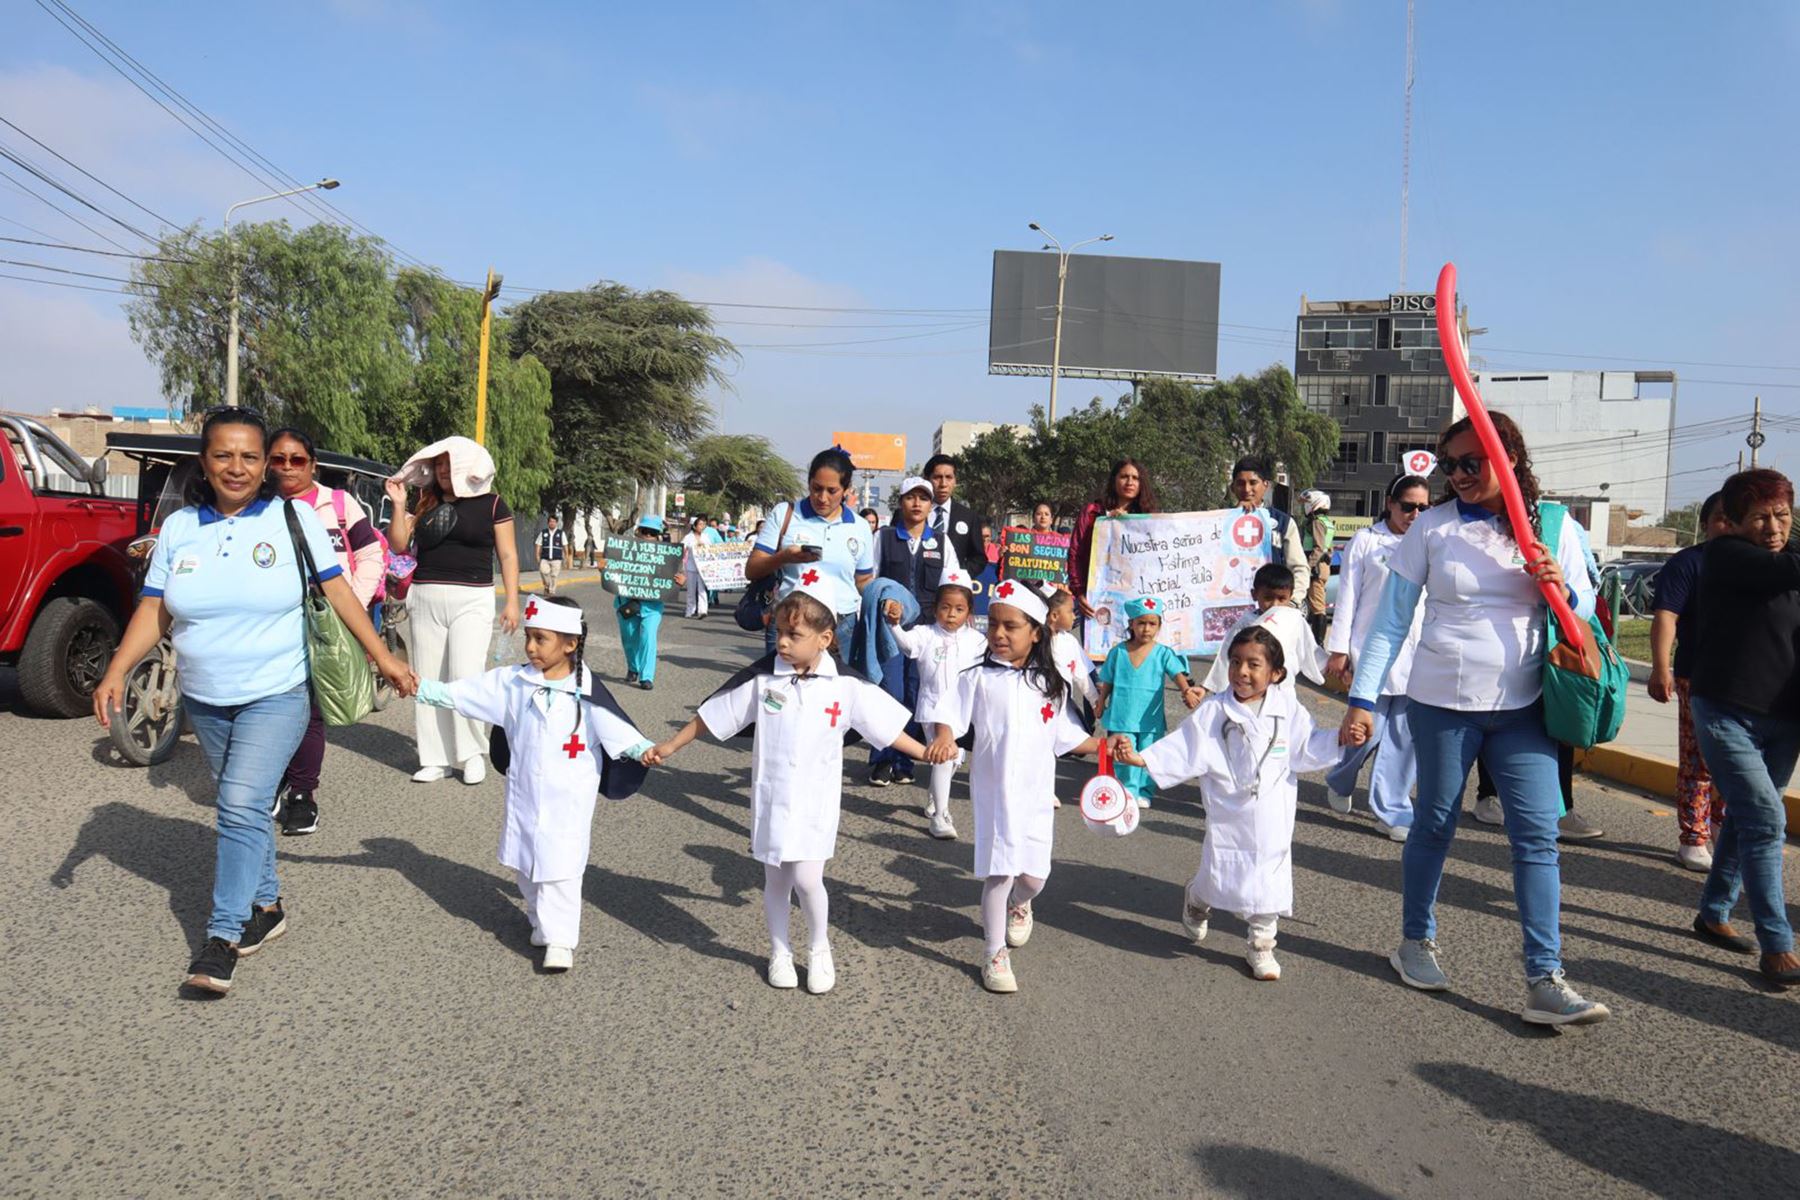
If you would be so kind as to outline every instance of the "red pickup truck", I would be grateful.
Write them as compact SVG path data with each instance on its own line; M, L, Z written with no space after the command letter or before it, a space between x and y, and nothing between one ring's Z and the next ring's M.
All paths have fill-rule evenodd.
M20 692L27 707L46 716L76 717L91 711L91 694L105 671L135 600L134 574L125 548L137 532L136 501L105 496L105 458L90 465L37 420L18 414L0 413L0 665L16 667Z

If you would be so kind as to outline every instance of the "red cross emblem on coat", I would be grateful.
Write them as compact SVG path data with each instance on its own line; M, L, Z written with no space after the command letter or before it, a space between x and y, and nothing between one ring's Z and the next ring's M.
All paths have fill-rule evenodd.
M1014 589L1012 581L1008 580L1001 583L996 589L994 594L999 598L1005 599L1010 597Z
M538 612L537 600L533 599L528 604L524 612L524 616L527 620L534 619Z
M801 577L801 583L805 586L810 586L817 583L819 579L819 575L817 571L808 569Z
M841 704L835 701L833 705L823 711L830 717L831 727L835 729L837 726L839 717L841 716Z
M571 734L569 741L560 748L566 751L571 760L575 759L581 752L587 749L580 736L578 731Z
M1047 702L1040 710L1040 714L1045 724L1049 723L1053 718L1055 714L1055 707L1051 704Z

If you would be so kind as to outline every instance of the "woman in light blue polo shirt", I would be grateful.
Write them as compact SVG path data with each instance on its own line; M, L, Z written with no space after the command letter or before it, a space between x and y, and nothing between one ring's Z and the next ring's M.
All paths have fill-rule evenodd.
M228 408L211 412L202 428L199 472L189 486L184 507L168 517L160 531L139 603L94 698L96 717L107 726L122 699L125 677L168 631L172 633L185 709L216 780L218 845L212 907L205 944L188 969L187 985L223 995L230 988L236 962L286 931L276 878L273 806L278 785L307 728L311 704L302 612L302 564L287 517L289 507L266 476L267 430L260 416L246 409ZM387 650L344 576L329 538L309 505L296 504L292 514L320 575L325 597L400 695L412 693L411 670Z
M874 576L876 568L875 540L866 522L844 501L854 479L851 459L846 452L835 448L817 453L809 467L809 496L777 505L765 517L744 571L752 584L778 571L777 600L797 585L809 570L836 582L835 594L839 596L836 652L841 656L848 654L863 589ZM771 624L764 629L767 653L774 653L775 631Z

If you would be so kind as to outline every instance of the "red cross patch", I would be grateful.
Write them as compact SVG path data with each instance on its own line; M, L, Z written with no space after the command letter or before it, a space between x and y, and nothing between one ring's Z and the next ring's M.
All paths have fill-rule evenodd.
M802 585L809 586L817 583L819 579L818 571L809 569L802 575L801 580Z
M1001 583L996 589L994 594L999 598L1005 599L1010 597L1014 589L1012 581L1008 580Z
M534 619L538 612L538 606L536 600L532 599L524 611L524 616L527 620Z
M1231 535L1235 544L1244 549L1251 549L1260 545L1264 537L1264 527L1262 519L1254 514L1246 513L1235 521L1232 527Z
M1143 607L1148 611L1155 611L1158 606L1156 601L1154 598L1145 600Z
M587 749L580 736L578 731L571 734L570 740L561 747L566 752L571 760L575 759L581 752Z
M841 704L834 701L833 705L823 711L830 717L830 723L832 728L836 728L838 720L841 715Z
M1055 714L1055 709L1053 705L1047 702L1040 710L1040 714L1045 724L1049 723L1053 718Z

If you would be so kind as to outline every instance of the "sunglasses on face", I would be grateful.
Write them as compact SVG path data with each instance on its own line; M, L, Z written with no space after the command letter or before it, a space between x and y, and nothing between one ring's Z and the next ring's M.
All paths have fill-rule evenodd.
M1466 455L1459 458L1444 458L1439 465L1444 474L1450 478L1460 473L1475 476L1479 475L1487 460L1477 455Z
M1395 506L1399 509L1402 514L1412 514L1420 512L1430 507L1429 502L1394 501Z
M274 468L284 468L290 466L297 467L304 467L312 460L305 454L289 455L285 454L270 454L267 461Z

